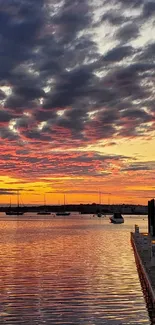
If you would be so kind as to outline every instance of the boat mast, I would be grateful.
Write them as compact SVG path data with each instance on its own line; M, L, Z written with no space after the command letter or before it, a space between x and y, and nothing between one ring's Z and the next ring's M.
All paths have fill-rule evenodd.
M17 206L19 209L19 190L17 190Z
M64 195L64 211L65 209L65 193Z
M101 204L101 193L99 189L99 207Z
M11 207L11 203L12 205L11 199L11 195L10 198L10 209Z
M46 206L46 198L44 193L44 206Z

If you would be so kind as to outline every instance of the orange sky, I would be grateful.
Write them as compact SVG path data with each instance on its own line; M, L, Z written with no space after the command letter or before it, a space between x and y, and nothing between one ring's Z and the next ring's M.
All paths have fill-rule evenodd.
M6 171L2 169L4 165L2 160L0 184L1 191L0 202L6 204L10 202L15 203L17 202L16 190L19 189L21 196L21 203L28 204L43 204L45 194L47 204L63 204L65 193L66 204L90 203L94 202L99 203L99 193L101 193L101 203L105 204L120 203L147 204L148 199L154 197L154 163L152 159L152 154L151 149L153 145L150 140L150 150L148 143L139 144L134 140L130 140L125 147L124 142L114 145L105 147L103 152L102 146L96 146L78 151L60 152L47 153L44 149L44 155L37 152L27 158L24 154L20 155L12 154L11 162L6 165L8 177L6 177ZM142 152L146 152L146 156L141 155ZM124 157L120 154L124 150ZM46 162L42 167L42 160ZM138 153L135 154L136 148ZM13 163L15 167L12 169ZM33 165L32 160L35 160ZM31 163L29 161L31 156Z

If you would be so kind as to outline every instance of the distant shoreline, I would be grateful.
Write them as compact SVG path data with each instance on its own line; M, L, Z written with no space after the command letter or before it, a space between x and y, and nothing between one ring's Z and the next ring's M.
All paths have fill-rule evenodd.
M97 204L93 203L95 204L89 204L69 205L70 204L63 206L65 205L50 205L30 206L32 205L25 206L21 206L17 208L17 206L4 206L0 207L0 212L15 211L13 212L20 211L24 213L29 212L34 212L46 211L55 213L64 211L81 213L82 214L96 214L99 212L106 215L107 214L111 214L117 211L118 211L125 215L147 215L148 213L148 208L147 206L137 205L128 205L124 204L120 205L109 205Z

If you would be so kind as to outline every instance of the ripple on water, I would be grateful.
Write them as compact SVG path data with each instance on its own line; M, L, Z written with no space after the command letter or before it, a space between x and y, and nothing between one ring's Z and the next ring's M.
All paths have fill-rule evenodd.
M124 225L111 225L107 219L100 220L96 218L90 219L85 218L65 219L47 219L34 220L0 220L0 257L1 261L0 284L0 324L17 325L25 324L29 325L36 324L54 324L66 325L73 324L83 325L88 324L92 325L111 324L117 325L124 324L151 324L149 318L137 272L130 241L130 232L137 220L126 219ZM141 226L146 227L145 219Z

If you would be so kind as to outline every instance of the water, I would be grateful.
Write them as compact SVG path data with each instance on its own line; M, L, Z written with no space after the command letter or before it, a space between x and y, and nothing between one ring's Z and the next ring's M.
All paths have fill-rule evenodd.
M133 229L136 222L142 230L147 231L147 217L126 217L123 225L111 225L108 218L102 219L90 216L57 217L26 215L19 217L7 217L1 214L0 220L0 324L33 325L37 324L60 325L95 325L112 324L116 325L129 324L151 324L140 284L130 240L130 233Z

